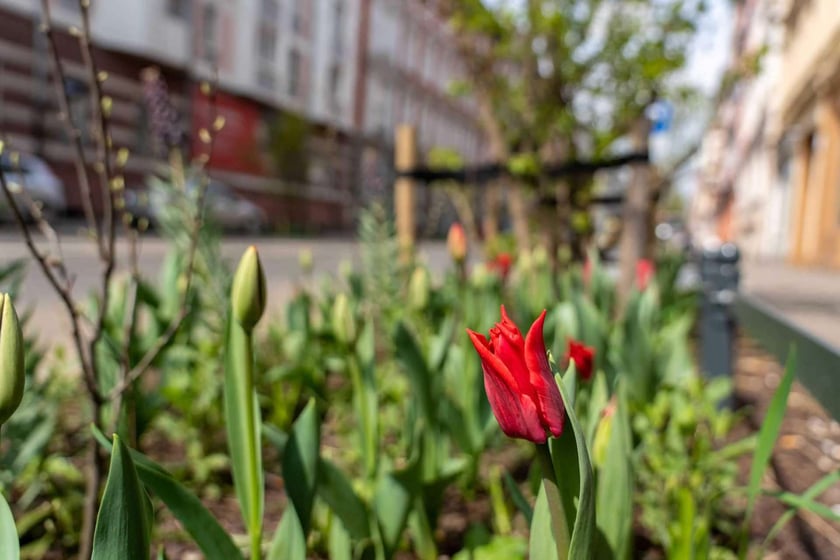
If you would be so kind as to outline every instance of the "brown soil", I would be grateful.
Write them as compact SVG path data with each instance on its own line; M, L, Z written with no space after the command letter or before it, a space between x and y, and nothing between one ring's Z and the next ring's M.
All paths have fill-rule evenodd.
M788 401L788 406L771 464L764 476L762 488L769 490L783 489L800 494L825 475L840 468L840 424L829 416L803 386L795 382ZM783 368L751 339L743 338L738 341L735 383L736 400L747 413L747 425L740 430L758 430L773 394L781 379ZM788 560L809 559L828 559L840 557L840 524L830 522L809 511L801 510L770 544L764 557ZM762 497L758 501L750 529L753 547L759 546L786 508L772 497ZM835 484L817 500L830 507L840 504L840 484ZM749 472L751 457L744 457L740 466L745 481Z

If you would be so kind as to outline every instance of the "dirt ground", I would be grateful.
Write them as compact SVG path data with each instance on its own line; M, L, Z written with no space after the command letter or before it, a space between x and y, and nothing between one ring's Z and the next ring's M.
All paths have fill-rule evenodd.
M769 490L783 489L800 494L825 475L840 468L840 427L802 386L795 382L789 398L787 411L770 467L765 475L762 487ZM746 408L748 427L757 430L760 425L773 394L781 379L783 368L752 340L744 337L738 341L736 360L735 392L736 404ZM801 510L768 547L768 553L764 558L791 560L840 558L840 524L830 522L811 512ZM770 497L759 498L750 532L754 544L760 543L773 525L785 511L785 507ZM835 484L817 500L838 511L840 507L840 484ZM749 458L745 458L742 467L745 480L749 469Z

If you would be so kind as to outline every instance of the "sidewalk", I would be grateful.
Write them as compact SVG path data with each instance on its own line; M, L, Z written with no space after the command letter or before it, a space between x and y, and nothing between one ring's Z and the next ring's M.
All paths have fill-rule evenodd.
M742 273L741 286L743 291L760 299L780 312L798 326L840 350L840 270L795 267L782 261L743 261L741 268Z

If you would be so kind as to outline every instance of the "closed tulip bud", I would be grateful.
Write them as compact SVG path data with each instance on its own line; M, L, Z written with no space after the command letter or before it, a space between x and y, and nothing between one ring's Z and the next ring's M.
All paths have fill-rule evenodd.
M299 265L302 272L308 275L312 272L313 268L313 255L311 249L302 249L299 254Z
M408 292L408 303L411 308L417 310L422 310L427 306L429 298L429 275L427 270L423 267L416 267L409 281Z
M356 339L356 330L355 319L351 308L349 299L345 293L339 293L334 302L332 312L332 327L337 340L345 344L350 344Z
M608 444L611 436L614 415L617 405L614 397L604 409L600 420L597 426L592 447L592 459L596 466L601 467L605 463Z
M234 277L231 293L231 300L234 319L247 331L252 331L264 312L266 304L266 280L256 247L251 245L242 256Z
M25 380L24 371L24 351L23 338L18 318L9 296L0 292L0 426L17 410L22 398Z
M447 247L452 258L455 262L460 263L466 259L467 251L467 239L463 227L458 223L453 223L449 230L447 238Z

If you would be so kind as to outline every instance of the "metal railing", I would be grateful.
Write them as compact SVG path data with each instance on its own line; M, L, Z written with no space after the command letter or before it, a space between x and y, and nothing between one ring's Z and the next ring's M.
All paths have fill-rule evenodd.
M784 364L792 347L796 349L796 364L797 378L820 403L833 418L840 419L840 349L814 336L765 303L754 297L740 293L734 303L734 313L740 326L764 348Z

